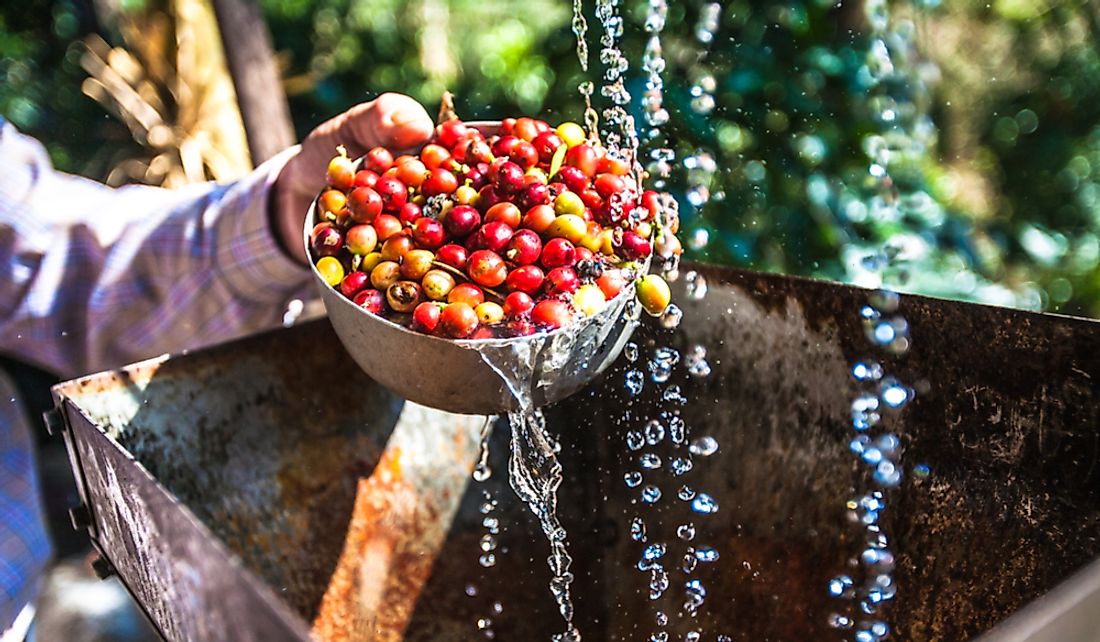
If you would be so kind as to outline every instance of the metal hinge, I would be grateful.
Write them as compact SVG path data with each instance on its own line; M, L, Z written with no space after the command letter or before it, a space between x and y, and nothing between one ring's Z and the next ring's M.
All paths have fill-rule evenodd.
M82 503L69 509L69 515L70 521L74 530L83 530L88 529L91 525L91 516L87 506Z

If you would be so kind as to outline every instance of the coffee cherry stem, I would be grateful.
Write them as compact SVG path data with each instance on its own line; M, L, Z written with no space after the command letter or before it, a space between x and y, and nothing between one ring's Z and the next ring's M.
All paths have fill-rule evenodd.
M462 282L471 282L471 279L464 272L444 263L433 260L432 266L450 273ZM505 296L491 288L478 284L478 287L488 295L491 295L498 303L503 303Z

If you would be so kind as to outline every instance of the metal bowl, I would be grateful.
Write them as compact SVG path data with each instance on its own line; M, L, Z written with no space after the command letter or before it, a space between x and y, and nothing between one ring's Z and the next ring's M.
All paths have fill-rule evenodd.
M400 397L427 406L459 414L496 415L526 407L535 408L564 399L589 383L616 359L636 326L639 309L631 283L598 313L559 330L509 339L451 340L419 333L367 312L328 285L311 262L311 271L332 325L346 350L367 374ZM302 234L308 257L309 238L316 212L316 199L309 211ZM490 132L500 123L468 123Z

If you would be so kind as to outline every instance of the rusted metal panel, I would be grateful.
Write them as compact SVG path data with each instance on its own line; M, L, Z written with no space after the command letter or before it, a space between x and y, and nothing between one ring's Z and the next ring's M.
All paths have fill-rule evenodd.
M250 642L305 641L309 636L299 620L272 591L249 574L239 561L135 460L94 426L70 401L64 407L85 482L85 500L95 507L93 542L166 639L197 642L236 641Z
M911 323L913 348L902 358L874 354L856 314L867 292L827 283L704 267L711 293L697 303L676 292L686 318L675 333L648 321L635 336L645 353L659 344L706 346L713 374L705 380L673 375L691 401L681 411L694 433L715 436L722 448L681 479L661 471L662 503L643 511L622 475L638 467L622 436L657 408L661 387L649 382L640 397L627 396L622 384L626 365L622 359L593 385L547 411L563 445L562 521L571 535L578 626L588 640L637 639L654 630L654 610L669 612L671 639L681 639L690 624L676 618L675 590L656 602L648 600L647 577L635 568L642 547L626 533L631 515L646 514L652 537L673 543L675 526L691 518L699 541L719 548L721 561L698 571L711 591L695 627L736 640L818 640L838 637L824 622L832 607L824 587L862 549L846 522L844 502L866 483L864 468L848 450L852 361L872 355L919 393L903 414L886 422L903 437L905 468L927 463L932 473L891 492L882 522L898 557L899 598L888 614L899 640L969 639L988 630L1100 555L1100 331L1096 322L905 296L900 310ZM403 404L365 376L342 350L327 322L322 321L62 385L56 391L105 432L78 448L74 466L86 473L111 456L116 476L147 470L171 501L144 504L144 509L201 522L206 538L241 562L220 570L235 583L209 585L241 593L251 577L285 600L300 635L311 621L319 639L465 640L480 637L477 619L491 619L497 640L548 639L561 623L546 589L545 541L505 481L506 429L494 432L491 480L468 483L478 421ZM101 543L119 569L146 564L127 542L134 497L114 491L102 471L88 477L86 492ZM130 571L132 589L157 621L163 608L189 609L188 603L157 604L158 587L186 580L150 564L151 578ZM479 566L485 492L499 503L493 514L503 525L494 567ZM674 494L682 482L715 495L722 509L712 518L697 518ZM188 552L159 530L153 548L165 562ZM207 601L205 617L229 617L228 601ZM240 627L258 626L246 610L234 612ZM195 565L205 587L216 569ZM115 532L101 527L104 513L118 522Z

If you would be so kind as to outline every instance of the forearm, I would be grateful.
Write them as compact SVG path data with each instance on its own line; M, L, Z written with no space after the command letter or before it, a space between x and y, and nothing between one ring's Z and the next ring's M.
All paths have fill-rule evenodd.
M36 165L29 184L0 186L0 260L7 272L0 284L0 350L66 375L110 367L138 359L221 341L278 324L286 301L304 288L308 273L303 265L286 256L268 214L268 196L275 178L294 150L288 150L240 181L227 185L207 185L173 191L139 187L112 190Z

